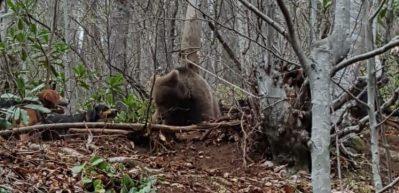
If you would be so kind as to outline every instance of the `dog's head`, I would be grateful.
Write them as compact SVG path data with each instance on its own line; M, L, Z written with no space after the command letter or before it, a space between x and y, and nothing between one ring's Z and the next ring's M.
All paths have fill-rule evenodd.
M86 114L86 121L93 122L95 122L101 120L111 119L116 117L118 112L116 109L113 109L104 104L97 104L95 105L94 105L93 109L89 110Z
M42 102L43 106L52 110L62 109L62 107L66 107L67 106L69 102L68 99L62 97L56 90L50 89L43 89L38 95L39 100Z

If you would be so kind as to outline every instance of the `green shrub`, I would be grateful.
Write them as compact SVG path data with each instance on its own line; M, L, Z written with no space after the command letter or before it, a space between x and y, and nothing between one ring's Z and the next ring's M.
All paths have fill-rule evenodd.
M153 177L146 177L134 178L125 173L125 169L124 165L119 163L113 165L102 158L97 156L93 156L89 161L82 164L76 166L72 168L73 175L76 177L79 177L81 183L85 191L102 193L105 192L137 193L151 193L155 192L155 187L156 179Z

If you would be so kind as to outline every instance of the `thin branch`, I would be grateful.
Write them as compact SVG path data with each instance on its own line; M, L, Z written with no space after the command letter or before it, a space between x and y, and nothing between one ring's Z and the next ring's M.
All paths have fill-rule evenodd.
M336 135L335 140L336 154L337 160L337 166L338 176L340 188L341 192L343 190L342 175L341 166L340 153L340 140L338 135ZM339 129L339 128L336 123L337 122L333 122L335 131L336 133ZM334 114L336 112L331 108L332 113L330 114Z
M129 84L138 92L141 98L148 98L148 94L145 90L142 85L137 82L134 78L127 74L125 70L121 69L118 68L112 65L108 65L115 70L124 75L124 77L128 79ZM93 35L89 33L86 27L78 22L76 19L72 18L70 19L75 22L81 27L84 29L85 33L89 35L89 37L93 38L94 40L95 45L99 48L98 42L95 39ZM83 63L87 63L82 55L77 49L72 46L73 45L68 44L68 47L80 58ZM40 21L30 14L27 14L28 17L43 27L51 31L51 28L47 25ZM64 42L66 43L65 39L61 33L55 32L55 35L59 38ZM106 60L107 60L104 53L102 49L99 49L100 52L102 57Z
M393 116L395 115L393 114L397 113L395 112L399 110L399 106L398 108L394 109L388 116L384 117L384 120L377 124L377 127L381 126L383 124L387 121Z
M50 27L46 24L37 19L32 15L28 13L26 13L27 16L34 21L39 24L43 27L50 31L52 31ZM63 41L65 41L64 39Z
M357 125L349 126L338 131L338 133L335 133L331 135L331 140L333 141L335 140L335 136L338 135L340 139L341 138L351 133L360 133L365 127L368 122L369 118L368 115L359 120Z
M390 42L381 47L365 53L358 55L346 60L341 62L338 64L332 69L331 76L332 77L340 70L354 63L364 60L368 59L377 55L379 55L397 46L399 46L399 36L395 36Z
M150 97L149 96L149 95L145 90L142 85L138 82L132 77L123 69L123 70L111 64L108 64L112 69L117 71L122 74L127 81L139 94L142 99ZM84 30L85 34L89 36L93 41L97 49L100 53L104 61L108 60L106 56L104 51L99 44L99 43L94 35L90 33L86 26L83 25L78 21L75 18L71 17L72 22L73 21L80 26ZM87 63L84 58L79 51L78 51L71 45L68 46L74 51L74 53L78 55L85 64Z
M231 86L243 92L252 97L256 98L260 98L260 97L240 87L228 81L221 77L220 77L206 69L190 60L188 58L184 59L189 63L197 67L202 70L218 79Z
M354 153L348 150L345 146L343 142L340 142L340 144L339 148L343 153L351 158L358 158L362 155L355 153Z
M214 24L210 21L207 22L210 28L215 34L215 35L219 41L222 45L224 49L227 53L231 60L233 60L234 63L239 71L240 72L242 72L242 66L243 66L236 56L234 52L223 38L219 32L219 31Z
M277 0L277 3L280 8L282 12L287 25L288 31L287 38L289 42L290 42L293 49L298 58L299 61L302 66L306 71L307 73L308 69L307 70L308 63L307 58L301 48L295 31L294 25L292 22L291 17L287 8L283 1L284 0Z
M151 87L150 92L148 98L148 103L146 111L146 117L145 122L143 128L146 128L149 120L151 106L153 101L152 96L153 98L153 93L156 79L157 73L157 50L156 48L158 40L158 29L159 19L157 19L155 27L155 31L154 48L150 48L151 53L153 57L152 56L153 62L153 75ZM152 121L156 121L154 120L150 120L150 125Z
M379 6L378 7L369 19L369 22L372 22L374 19L382 9L384 5L386 2L386 0L382 0Z
M243 5L252 11L259 17L270 25L278 32L287 38L293 48L294 51L297 56L300 63L303 68L307 71L307 63L308 65L307 59L305 55L300 48L298 39L297 38L295 34L295 29L290 17L289 12L282 0L277 0L277 4L278 4L284 16L288 28L288 32L286 31L284 27L277 23L269 17L261 12L260 10L246 0L239 0Z
M243 5L252 11L259 17L263 20L267 22L270 25L277 31L281 34L286 37L288 37L288 34L284 27L266 15L261 12L260 10L250 3L248 1L244 0L239 0Z
M358 133L362 131L369 119L369 117L367 114L366 116L359 120L357 125L347 127L344 129L339 131L339 132L332 135L332 139L333 141L336 134L337 136L337 134L341 137L354 132ZM387 108L397 100L399 96L399 88L397 89L396 89L394 93L391 97L391 98L386 101L376 113L384 112ZM382 121L376 126L379 126L389 120L389 119L399 108L396 109Z
M196 18L199 20L207 22L214 22L216 25L233 32L239 36L244 38L249 41L268 51L269 52L274 56L281 60L294 65L296 66L300 66L301 65L294 61L290 61L289 59L282 58L284 57L277 53L271 49L263 45L256 40L251 38L248 36L238 31L234 28L224 25L220 22L208 15L199 8L192 4L191 3L190 1L186 0L187 4L188 3L198 11L201 13L204 18ZM177 20L186 21L186 19L174 18L165 18L168 19L173 20ZM265 38L259 31L257 31L259 35Z

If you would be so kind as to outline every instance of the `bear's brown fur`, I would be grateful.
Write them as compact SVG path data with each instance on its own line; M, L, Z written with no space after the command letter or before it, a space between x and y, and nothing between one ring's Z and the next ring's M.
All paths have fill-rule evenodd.
M186 67L181 67L175 69L163 76L156 78L154 85L153 98L156 110L152 118L152 122L173 125L187 125L199 123L203 121L214 120L220 116L220 110L217 102L213 96L212 91L205 79L204 79L197 73L190 68Z

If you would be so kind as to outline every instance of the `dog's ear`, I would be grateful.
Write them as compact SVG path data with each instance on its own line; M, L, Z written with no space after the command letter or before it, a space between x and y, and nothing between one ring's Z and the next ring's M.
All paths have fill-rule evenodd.
M102 103L98 104L95 104L93 107L93 109L97 111L98 112L105 111L109 109L109 108L106 104Z
M96 122L99 118L97 112L93 109L91 109L87 111L86 114L85 121L88 122Z
M26 112L28 116L28 125L24 125L27 126L34 125L40 122L41 116L39 112L35 110L31 109L24 109Z
M46 108L52 109L56 109L58 105L66 107L69 104L68 99L62 97L56 90L50 89L44 89L46 90L42 90L38 95L39 100L41 101Z

